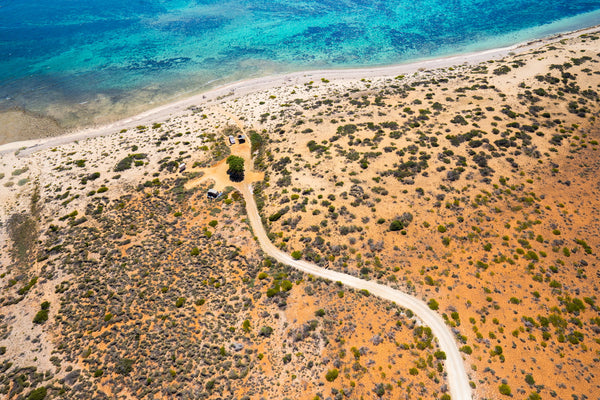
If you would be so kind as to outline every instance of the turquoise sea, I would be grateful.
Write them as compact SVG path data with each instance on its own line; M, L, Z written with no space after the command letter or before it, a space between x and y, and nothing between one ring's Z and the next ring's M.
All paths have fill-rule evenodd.
M554 33L600 24L600 0L299 0L294 2L279 0L28 0L0 0L0 111L15 108L55 117L66 127L122 117L165 102L236 80L304 69L340 68L388 65L420 59L504 46Z

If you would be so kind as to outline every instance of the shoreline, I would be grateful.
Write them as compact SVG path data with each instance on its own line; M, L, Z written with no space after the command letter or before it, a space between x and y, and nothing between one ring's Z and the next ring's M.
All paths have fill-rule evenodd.
M509 46L392 65L388 66L323 70L306 70L237 81L186 97L110 123L98 126L92 126L67 132L61 135L6 143L0 146L0 155L19 151L20 155L24 156L40 150L69 143L75 141L104 136L115 133L123 129L129 129L152 122L161 121L188 110L191 106L196 106L226 97L231 99L285 85L292 86L299 84L299 80L319 80L323 78L334 82L378 78L387 79L402 75L457 66L474 65L491 60L499 60L514 53L521 53L563 39L567 39L596 31L600 28L600 24L585 28L558 33L537 39L528 40Z

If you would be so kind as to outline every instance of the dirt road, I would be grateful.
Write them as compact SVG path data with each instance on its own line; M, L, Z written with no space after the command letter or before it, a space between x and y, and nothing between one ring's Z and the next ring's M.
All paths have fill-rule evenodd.
M289 255L280 251L270 241L263 227L251 189L251 185L245 184L238 186L245 199L248 216L251 226L263 250L280 262L298 269L304 272L333 281L340 281L345 285L359 290L364 289L368 290L371 294L393 302L402 307L411 309L426 326L430 327L433 333L438 340L439 347L446 353L445 367L452 400L470 400L472 396L471 389L463 360L452 332L441 317L433 311L421 300L395 289L373 282L360 279L350 275L322 268L314 264L301 260L296 260Z

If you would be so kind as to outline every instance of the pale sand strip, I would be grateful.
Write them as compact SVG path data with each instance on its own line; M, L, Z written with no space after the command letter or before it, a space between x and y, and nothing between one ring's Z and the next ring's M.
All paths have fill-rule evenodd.
M460 65L475 65L490 60L499 60L513 53L522 53L555 41L597 31L600 24L592 27L570 32L553 35L545 38L521 43L506 47L415 62L384 67L330 70L320 70L304 71L240 81L219 87L207 92L194 95L188 98L154 108L134 116L101 126L87 128L60 136L7 143L0 147L0 155L16 151L22 149L19 155L24 156L46 148L53 147L80 140L112 134L121 130L133 128L139 125L147 125L153 122L163 121L174 116L184 113L192 106L197 106L210 101L219 99L225 96L229 100L242 97L242 96L283 86L292 86L312 80L318 80L324 78L332 82L348 83L362 79L387 78L411 74L419 71L440 69Z

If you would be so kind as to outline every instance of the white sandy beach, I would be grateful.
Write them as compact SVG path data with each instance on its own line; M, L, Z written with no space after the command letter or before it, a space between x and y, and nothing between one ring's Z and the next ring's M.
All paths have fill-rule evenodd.
M433 71L456 66L469 66L492 60L499 60L513 53L522 53L558 39L578 36L597 30L597 26L555 35L506 47L477 52L384 67L351 69L323 70L304 71L240 81L219 87L210 91L194 95L185 99L163 105L130 117L105 125L87 128L59 136L7 143L0 146L0 155L21 150L19 154L23 156L39 150L89 138L102 136L141 125L151 124L152 122L163 121L186 112L192 107L199 107L220 99L234 100L244 97L247 104L258 99L263 92L276 93L271 95L281 95L286 90L311 81L318 82L323 79L339 86L355 85L362 80L386 80L402 75L414 74L419 71ZM327 94L332 87L317 87L314 94Z

